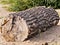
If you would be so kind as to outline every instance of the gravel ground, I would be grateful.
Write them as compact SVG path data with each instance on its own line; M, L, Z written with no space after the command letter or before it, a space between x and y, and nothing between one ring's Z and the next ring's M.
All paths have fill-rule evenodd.
M4 38L3 38L1 34L0 35L0 45L45 45L43 44L48 43L48 45L60 45L60 20L58 24L58 25L53 27L42 33L41 33L34 37L29 40L28 40L24 42L6 42ZM1 3L0 5L0 17L3 16L3 17L8 15L10 13L12 12L7 11L3 8L2 7ZM55 10L60 13L60 9L59 10Z

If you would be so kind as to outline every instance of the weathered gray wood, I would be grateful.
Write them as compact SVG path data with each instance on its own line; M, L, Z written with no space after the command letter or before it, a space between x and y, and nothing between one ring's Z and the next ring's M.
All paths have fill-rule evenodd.
M57 24L59 21L59 17L57 12L52 8L41 7L39 6L40 7L35 7L30 9L24 10L26 11L21 11L16 13L10 14L10 15L5 18L7 19L3 19L4 21L3 25L2 23L1 26L1 32L4 37L7 41L23 41L28 38L33 37L31 36L35 35L40 31L41 32L46 30L51 27L55 25L57 25Z

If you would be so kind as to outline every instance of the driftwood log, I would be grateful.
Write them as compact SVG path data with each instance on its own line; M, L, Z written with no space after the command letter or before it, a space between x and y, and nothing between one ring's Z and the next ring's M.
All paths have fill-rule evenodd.
M8 14L10 15L2 19L0 19L2 22L0 25L0 30L2 34L2 35L6 40L7 41L24 41L24 40L33 36L39 33L40 31L40 33L45 31L49 28L58 24L59 20L59 17L57 12L52 8L41 7L39 6L40 7L36 7L29 9L28 9L24 11L16 12L18 13Z

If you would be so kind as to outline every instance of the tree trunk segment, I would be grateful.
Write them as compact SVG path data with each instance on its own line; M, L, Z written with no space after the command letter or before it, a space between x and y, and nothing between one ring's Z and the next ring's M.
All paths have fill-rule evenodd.
M39 6L40 7L36 7L29 9L28 9L24 11L16 12L18 13L8 14L10 15L6 17L2 19L1 18L2 22L0 25L2 26L0 26L1 32L3 36L6 40L7 41L24 41L24 40L33 36L39 33L40 31L40 33L45 31L51 27L57 25L59 21L59 17L57 12L52 8L41 7Z

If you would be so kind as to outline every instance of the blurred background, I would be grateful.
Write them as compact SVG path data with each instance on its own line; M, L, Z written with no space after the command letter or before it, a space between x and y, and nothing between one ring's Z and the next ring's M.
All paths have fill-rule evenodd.
M37 6L41 6L52 7L56 9L59 9L60 7L60 0L1 0L0 3L5 5L5 4L9 5L4 7L6 8L10 11L20 11L25 10L29 8L31 8Z

